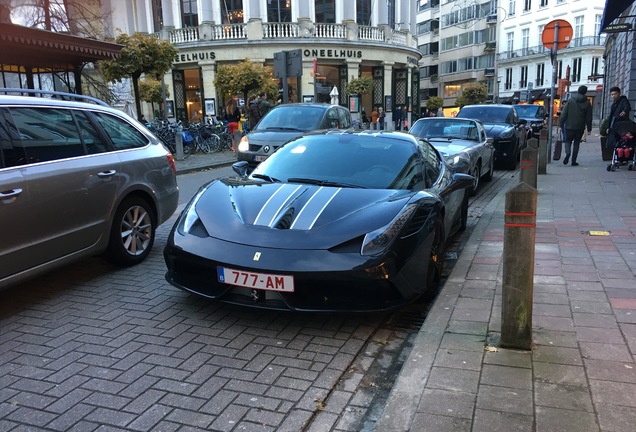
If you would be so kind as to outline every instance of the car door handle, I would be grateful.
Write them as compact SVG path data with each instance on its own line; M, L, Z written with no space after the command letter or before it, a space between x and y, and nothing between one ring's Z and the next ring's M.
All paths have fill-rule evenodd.
M109 170L107 171L103 171L97 174L98 177L103 178L107 178L112 176L116 174L116 170Z
M21 188L17 188L11 190L0 192L0 200L11 199L9 198L14 198L22 194L23 190Z

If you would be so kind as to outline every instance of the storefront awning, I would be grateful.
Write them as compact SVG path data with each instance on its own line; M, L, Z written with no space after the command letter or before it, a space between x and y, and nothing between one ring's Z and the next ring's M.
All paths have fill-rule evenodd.
M604 29L623 13L626 9L630 7L635 0L606 0L604 11L601 21L600 31L603 32Z
M85 63L115 58L123 47L122 45L85 38L7 23L0 23L0 66L5 70L15 70L15 67L24 72L55 71L67 71L74 70Z

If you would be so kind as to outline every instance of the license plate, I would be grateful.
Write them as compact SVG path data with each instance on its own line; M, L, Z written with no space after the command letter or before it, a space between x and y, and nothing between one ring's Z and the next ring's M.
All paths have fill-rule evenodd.
M257 155L256 157L255 155L255 161L257 162L261 162L267 159L268 156L261 156Z
M280 275L259 273L242 270L238 270L219 266L217 269L217 276L219 282L237 286L255 289L283 292L294 292L294 278L290 275Z

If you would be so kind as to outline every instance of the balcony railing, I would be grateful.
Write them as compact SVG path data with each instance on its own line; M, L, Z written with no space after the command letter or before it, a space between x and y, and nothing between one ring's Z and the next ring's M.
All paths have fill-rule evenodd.
M302 22L285 22L281 23L273 22L263 23L258 20L253 20L248 23L217 25L205 23L197 27L187 27L179 29L170 29L160 32L157 36L166 39L171 43L177 44L216 40L221 41L271 39L279 39L284 40L293 38L327 39L366 42L386 42L396 45L417 48L417 37L405 31L393 30L386 26L376 27L341 24Z
M485 68L484 73L485 76L487 77L491 77L495 75L495 68Z
M517 50L512 50L498 53L498 59L501 60L517 59L521 57L540 55L545 55L550 51L542 45L537 46L528 47ZM582 47L595 47L604 48L605 44L606 35L598 35L600 36L595 36L576 38L572 39L568 46L559 50L560 52L569 50L578 49Z

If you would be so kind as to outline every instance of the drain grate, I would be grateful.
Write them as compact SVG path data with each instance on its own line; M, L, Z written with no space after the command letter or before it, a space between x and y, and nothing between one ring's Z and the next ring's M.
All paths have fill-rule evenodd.
M412 303L414 304L407 305L397 311L390 316L386 324L388 328L396 330L396 329L408 331L419 331L423 324L432 304Z

